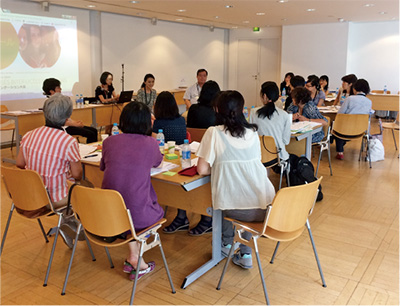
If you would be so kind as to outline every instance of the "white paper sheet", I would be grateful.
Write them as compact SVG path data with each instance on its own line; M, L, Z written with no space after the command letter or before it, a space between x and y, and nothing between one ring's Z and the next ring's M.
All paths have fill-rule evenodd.
M160 166L156 168L152 168L151 171L151 176L164 172L169 171L173 169L178 167L178 165L173 163L163 161Z
M305 121L300 121L298 122L292 123L291 128L291 133L294 134L299 133L303 133L312 130L315 126L319 126L322 124L320 123Z

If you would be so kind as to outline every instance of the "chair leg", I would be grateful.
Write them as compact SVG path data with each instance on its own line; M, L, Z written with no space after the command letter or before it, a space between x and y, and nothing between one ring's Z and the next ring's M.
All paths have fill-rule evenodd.
M110 267L113 269L114 267L113 262L110 255L109 251L107 247L105 247L105 249L108 259L110 263Z
M6 225L5 230L4 232L2 241L0 251L0 256L1 256L5 242L6 237L8 232L9 226L14 208L15 208L14 203L12 203L10 211Z
M231 247L225 264L218 284L216 289L219 290L220 290L222 282L231 258L234 252L234 250L235 240L234 240ZM234 228L234 232L236 232L236 228Z
M72 251L72 252L65 279L61 294L61 295L65 295L66 288L70 272L73 260L74 255L76 250L76 245L77 247L79 233L83 225L79 224L76 234L74 244Z
M366 143L366 154L368 157L370 168L372 168L372 165L370 155L369 143L369 139L367 136Z
M394 129L392 129L392 133L393 137L396 150L397 151L398 150L396 142L396 137L395 136Z
M290 187L290 180L289 177L290 169L289 165L286 169L286 173L287 187Z
M59 215L59 218L58 223L56 229L55 237L53 243L51 254L49 260L45 278L43 285L45 288L47 285L47 284L51 267L55 250L56 245L59 234L59 230L61 223L62 219L62 215Z
M275 248L273 255L270 261L270 264L273 264L274 259L276 255L278 248L280 244L280 241L278 241Z
M50 242L49 241L47 238L47 236L44 229L42 224L40 218L37 219L43 235L45 239L46 243Z
M309 235L310 239L313 249L315 257L318 267L323 287L327 287L327 285L326 285L322 270L318 256L314 241L311 231L310 224L309 225L309 220L307 219L306 225Z
M163 218L166 218L167 210L168 210L168 206L165 206L164 214Z
M140 247L139 254L138 262L135 277L133 286L130 301L130 305L133 305L133 302L136 289L138 277L139 275L138 269L140 272L140 265L143 255L143 249L144 241L141 241Z
M259 254L257 242L258 237L253 237L254 247L255 245L255 251L258 267L261 280L263 287L265 297L266 301L266 304L269 305L269 300L266 287L265 281L262 268L260 259Z
M362 139L361 146L359 154L359 161L361 161L361 158L364 146L364 136Z
M317 167L315 175L317 177L319 176L317 175L318 173L320 162L322 155L322 145L320 148L319 158L318 159Z
M83 231L84 235L87 245L92 257L92 261L96 261L96 259L92 249L91 246L90 242L87 237L85 231L84 233ZM82 227L81 230L83 230Z
M330 174L331 176L333 175L332 172L331 156L330 148L330 144L328 141L328 148L327 152L328 154L328 158L330 170Z
M284 170L282 165L280 166L281 170L280 176L279 187L279 191L281 189L283 174L283 172Z
M159 240L159 244L160 250L164 264L166 271L170 284L173 295L174 294L176 293L172 280L170 273L165 256L159 236L156 238Z
M13 129L11 143L11 150L12 152L13 145L14 135L15 133L15 129Z

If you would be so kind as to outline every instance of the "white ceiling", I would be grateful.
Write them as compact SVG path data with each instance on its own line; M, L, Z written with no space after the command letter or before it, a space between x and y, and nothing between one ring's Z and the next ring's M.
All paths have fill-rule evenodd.
M224 28L244 28L276 26L299 24L311 24L341 22L338 20L357 22L386 21L399 19L399 0L286 0L282 3L277 0L186 0L178 1L160 0L156 1L150 0L141 0L134 4L127 0L50 0L50 11L52 4L136 16L150 19L155 18L163 20ZM37 2L43 2L43 0L30 0ZM311 8L315 11L307 11ZM177 10L186 10L181 12Z

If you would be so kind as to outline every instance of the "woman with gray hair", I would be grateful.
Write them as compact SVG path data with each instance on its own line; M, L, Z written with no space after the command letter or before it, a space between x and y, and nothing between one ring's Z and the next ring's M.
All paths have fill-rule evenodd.
M66 133L62 127L64 126L66 121L72 114L72 102L70 98L57 93L45 101L43 109L46 125L33 130L24 135L22 139L20 148L16 162L17 168L35 170L42 178L55 208L66 206L68 193L67 180L70 179L80 180L82 176L82 166L80 160L79 146L75 138ZM32 217L40 215L42 211L21 212L28 216ZM60 232L65 241L66 239L62 232Z

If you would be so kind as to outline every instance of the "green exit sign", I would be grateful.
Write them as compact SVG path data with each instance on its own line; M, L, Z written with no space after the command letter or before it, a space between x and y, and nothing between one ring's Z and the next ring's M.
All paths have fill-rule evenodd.
M260 31L260 27L253 27L253 32L259 32Z

